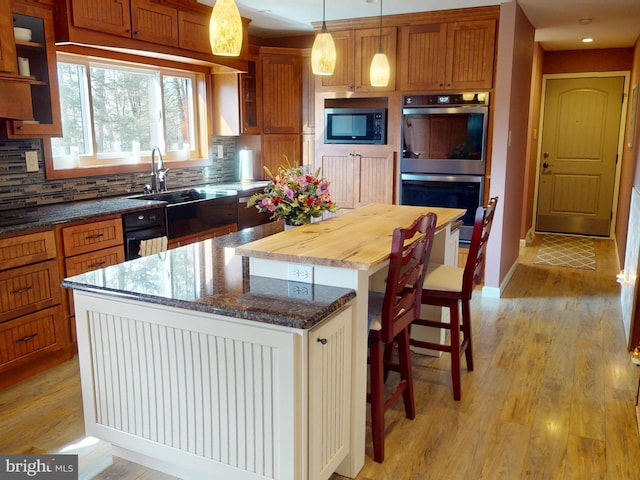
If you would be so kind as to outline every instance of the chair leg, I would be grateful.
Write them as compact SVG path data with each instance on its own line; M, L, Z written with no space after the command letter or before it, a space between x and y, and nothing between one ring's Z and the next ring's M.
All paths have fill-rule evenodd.
M450 336L451 350L450 354L451 358L451 363L452 379L454 400L460 400L461 396L460 377L460 358L461 354L460 349L460 334L459 307L457 301L449 306L450 316Z
M393 342L385 345L384 352L384 382L388 381L389 372L394 367L392 363L393 359L394 344Z
M406 417L409 419L414 419L416 414L415 409L412 372L410 350L409 328L405 328L396 338L398 345L400 372L401 380L405 385L403 393L403 399Z
M384 457L384 375L383 355L384 343L375 341L370 344L370 387L371 423L372 439L374 454L374 460L379 463L383 463Z
M473 371L474 367L473 361L472 346L471 321L470 309L470 305L469 301L464 300L466 301L462 301L462 328L464 336L466 343L465 355L467 366L468 371Z

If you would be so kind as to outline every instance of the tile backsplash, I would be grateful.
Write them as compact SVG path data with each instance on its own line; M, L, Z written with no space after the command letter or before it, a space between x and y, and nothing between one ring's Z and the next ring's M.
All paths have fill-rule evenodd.
M45 176L42 143L42 139L27 139L23 140L0 140L0 210L59 203L138 193L142 193L144 185L149 183L149 173L140 173L94 176L60 180L47 180ZM236 158L236 137L213 137L209 154L211 165L183 169L171 168L167 178L168 188L172 189L207 183L225 183L237 181L239 177ZM38 151L38 160L39 170L35 172L26 172L25 151ZM216 155L218 145L223 145L224 158L218 159Z

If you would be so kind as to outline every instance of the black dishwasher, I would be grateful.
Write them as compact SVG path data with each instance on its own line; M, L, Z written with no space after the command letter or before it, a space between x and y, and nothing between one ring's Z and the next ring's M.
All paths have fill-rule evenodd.
M124 237L125 257L126 260L131 260L139 257L140 241L147 240L168 235L165 222L165 207L160 207L151 209L129 213L122 215Z

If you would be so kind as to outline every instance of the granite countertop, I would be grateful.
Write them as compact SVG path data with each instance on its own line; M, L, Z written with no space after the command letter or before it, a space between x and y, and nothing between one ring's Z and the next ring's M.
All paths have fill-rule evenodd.
M283 231L283 222L274 222L212 239L192 244L65 279L62 283L64 287L196 311L216 314L299 329L309 329L356 297L351 289L278 280L250 275L248 258L235 255L235 247Z
M71 222L94 219L99 216L106 216L146 210L167 205L164 201L147 200L143 198L133 198L142 194L129 194L125 196L110 197L98 199L39 206L0 211L0 235L19 233L27 233L31 231L52 228L57 225ZM249 183L242 183L238 182L212 185L206 185L222 189L235 190L239 192L263 188L268 182L263 180Z

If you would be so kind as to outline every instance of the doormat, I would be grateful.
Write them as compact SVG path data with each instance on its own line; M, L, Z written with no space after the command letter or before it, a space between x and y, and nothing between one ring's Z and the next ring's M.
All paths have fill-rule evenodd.
M596 268L595 250L592 240L587 238L557 235L545 235L542 242L534 262L535 264L570 267L582 269L595 270Z

